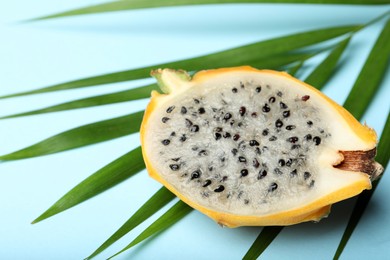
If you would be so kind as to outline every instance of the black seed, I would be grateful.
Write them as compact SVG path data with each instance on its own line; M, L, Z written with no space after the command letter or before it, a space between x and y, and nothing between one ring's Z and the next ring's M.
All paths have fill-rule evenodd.
M162 144L166 146L170 144L170 140L169 139L165 139L161 141Z
M210 185L212 182L211 180L207 180L203 183L202 187L206 187Z
M280 159L278 162L279 166L283 167L283 165L284 167L286 163L284 159Z
M238 127L241 127L243 125L242 122L239 122L238 125Z
M278 91L277 94L277 96L282 97L282 95L283 95L281 91Z
M176 134L173 130L173 132L171 132L170 136L176 136Z
M181 143L182 142L186 141L187 138L186 135L183 134L180 138Z
M295 149L299 149L301 146L299 144L295 144L291 146L291 149L294 150Z
M271 192L275 191L278 187L279 186L275 183L272 183L268 189L269 192Z
M221 182L223 182L227 180L228 178L228 176L223 176Z
M162 120L163 123L165 123L169 120L171 119L167 117L163 117Z
M269 104L265 104L262 108L262 111L267 113L268 112L271 110L269 106L267 105Z
M167 108L169 109L166 110L167 113L171 113L175 108L175 106L171 106Z
M295 137L290 137L286 140L289 141L291 143L296 143L299 139L300 138L293 136Z
M246 169L243 169L240 171L241 177L244 177L248 175L249 173L250 172Z
M284 173L279 169L279 168L275 168L274 171L274 173L280 175Z
M217 140L221 139L222 135L219 133L214 133L214 137L216 141Z
M230 138L231 136L232 135L228 132L225 132L223 135L224 138Z
M213 171L213 166L209 166L208 169L209 171Z
M240 141L238 145L238 148L241 148L241 150L245 150L246 147L245 142L246 141Z
M269 139L269 141L273 141L277 140L277 137L275 136L271 136Z
M197 125L193 125L192 127L191 125L190 131L193 132L198 132L199 130L199 126Z
M254 140L250 140L249 143L250 146L259 146L259 145L258 141Z
M257 159L255 159L257 158L253 159L253 166L256 168L258 168L260 164L259 163Z
M294 170L290 172L290 175L293 177L297 175L297 171L295 168Z
M261 153L261 151L259 147L255 147L257 148L255 150L256 154L260 155Z
M193 99L196 104L199 104L200 103L199 99L193 98L195 99Z
M310 141L312 139L312 135L311 134L307 134L304 138L306 141Z
M199 151L198 155L201 156L207 156L208 154L206 150L202 150L200 151Z
M238 157L239 161L240 162L246 162L246 158L242 156L240 156Z
M288 107L285 103L281 102L280 103L280 108L283 109L287 109Z
M269 130L268 129L264 129L262 133L263 136L267 136L269 134Z
M263 146L262 149L263 152L269 149L268 148L267 146Z
M219 192L217 193L224 191L225 187L223 185L219 185L214 191L215 192Z
M225 157L221 157L220 160L222 162L223 162L227 159Z
M321 142L321 138L317 136L313 138L313 140L315 143L315 145L319 145Z
M279 119L277 121L276 119L275 125L278 129L279 128L283 126L283 122Z
M263 179L266 175L267 177L267 171L263 169L263 170L260 171L257 178L258 180Z
M314 125L313 124L313 122L311 121L307 121L307 125L310 126Z
M257 87L256 87L255 91L258 93L262 92L261 91L261 86Z
M201 171L199 170L194 171L191 175L191 180L199 178L201 175Z
M244 116L246 112L246 109L243 105L241 108L240 106L239 113L241 116Z
M240 83L240 87L243 88L246 86L241 82Z
M239 134L235 134L233 137L233 140L236 141L240 138L240 135Z
M213 129L215 130L213 131L218 132L222 132L223 129L221 127L217 127Z
M274 98L276 97L270 97L268 101L271 103L274 103L276 99Z
M194 146L191 148L193 151L197 151L199 148L200 147Z
M286 166L290 167L292 165L293 161L292 159L288 159L286 162Z
M302 96L301 100L302 98L302 101L306 101L310 99L310 96L309 95L306 95Z
M204 108L202 107L198 109L199 114L204 114L206 112Z
M257 117L257 113L256 112L252 112L254 113L251 113L251 117L256 118Z
M290 131L296 128L296 126L294 125L288 125L287 127L286 125L286 130L289 130Z
M244 204L247 204L245 205L249 204L249 200L248 199L244 199Z
M310 189L311 188L314 186L315 182L315 180L311 180L310 184L309 185Z
M231 151L234 156L237 154L238 150L235 148L234 147Z
M185 123L187 127L191 127L193 125L192 121L188 120L190 119L185 119Z
M304 172L304 180L306 180L311 177L311 176L310 172Z
M283 112L283 117L286 118L290 116L290 111L288 110Z
M232 88L232 92L235 93L237 93L238 89L237 91L237 88Z
M233 119L230 121L230 125L233 126L235 121Z
M226 113L224 116L224 120L226 121L230 119L232 116L230 113Z
M180 169L180 165L178 164L170 164L169 166L172 171L176 171Z
M183 106L181 108L181 114L186 114L187 112L187 108Z

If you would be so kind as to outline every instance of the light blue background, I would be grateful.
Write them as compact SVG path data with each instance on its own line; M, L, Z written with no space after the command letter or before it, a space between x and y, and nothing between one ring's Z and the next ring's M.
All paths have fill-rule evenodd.
M33 1L2 1L0 11L0 95L15 93L80 78L195 56L289 33L328 26L366 22L388 10L388 6L365 6L279 5L236 5L169 8L121 12L19 24L23 20L97 3L91 0L77 0L59 1L37 0ZM89 175L139 144L138 135L132 135L104 143L54 155L14 162L0 163L0 259L82 259L90 254L140 207L160 186L148 177L145 171L100 196L36 225L28 224L61 196ZM260 231L261 227L249 227L233 229L223 229L198 212L193 213L156 238L140 245L121 255L117 259L239 259L244 255ZM87 123L114 117L143 109L147 100L15 119L0 120L0 154L6 154L68 129ZM264 259L331 259L338 245L353 206L353 199L335 206L329 218L318 224L308 223L285 228L264 254ZM389 169L384 176L366 212L343 253L342 259L390 259L390 204ZM374 41L381 29L382 22L366 29L355 36L339 70L324 91L339 103L344 101ZM0 100L0 116L39 108L78 98L122 90L135 84L131 82L56 93ZM390 89L390 77L388 73L364 120L380 134L389 109ZM123 248L156 217L153 217L96 258L104 259Z

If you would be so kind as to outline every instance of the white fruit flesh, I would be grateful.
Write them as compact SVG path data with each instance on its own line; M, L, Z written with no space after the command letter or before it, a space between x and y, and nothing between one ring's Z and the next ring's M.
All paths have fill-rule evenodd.
M171 94L159 97L158 107L153 110L144 126L143 151L153 168L158 170L160 177L176 191L196 204L211 210L235 215L262 216L302 208L319 200L318 208L355 195L362 190L372 187L369 176L364 173L341 170L333 167L344 159L340 151L369 150L375 148L376 143L360 138L335 108L321 95L296 81L277 74L246 71L241 71L217 74L204 80L188 81L177 78L173 72L166 71L163 79L167 85L174 83ZM358 189L344 193L343 197L328 198L324 201L320 199L354 184L360 183Z

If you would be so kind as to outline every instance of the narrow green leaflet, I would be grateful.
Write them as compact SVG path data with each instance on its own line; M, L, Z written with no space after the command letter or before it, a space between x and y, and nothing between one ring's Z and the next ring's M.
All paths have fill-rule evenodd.
M361 118L366 108L379 87L386 70L390 55L390 20L388 20L377 40L356 80L352 90L349 95L344 104L344 107L351 112L357 118Z
M135 213L108 239L96 250L88 257L85 259L90 259L94 257L100 253L114 243L147 219L176 197L168 190L164 187L162 187Z
M293 76L295 76L297 73L302 67L304 63L303 61L300 61L298 62L292 66L287 69L288 73Z
M155 1L133 0L123 0L121 1L117 1L96 5L78 9L64 12L35 19L37 20L70 16L118 11L139 9L163 7L194 5L216 4L249 3L289 3L296 4L294 3L313 4L357 4L366 5L389 4L390 0L163 0Z
M86 125L69 130L56 135L23 149L6 155L0 156L0 161L23 159L51 154L76 148L109 140L134 133L139 131L140 126L143 116L144 111L140 111L132 114L98 122Z
M348 44L350 39L350 37L349 37L343 41L336 46L330 54L326 57L324 61L319 64L310 74L304 81L309 84L319 89L323 87L330 78L332 75L341 56Z
M70 110L110 104L135 100L149 98L152 90L158 90L157 84L152 84L150 85L144 86L128 90L107 94L91 97L85 98L64 103L40 109L22 113L1 117L0 118L1 119L13 118L17 117L33 115L54 112Z
M357 201L350 218L347 226L344 232L340 242L333 259L339 259L348 241L359 222L366 209L369 202L379 183L380 179L374 183L372 189L364 192L358 197ZM376 159L385 169L389 161L390 155L390 145L389 147L390 139L390 116L388 115L386 123L383 131L381 137L378 147L378 154Z
M338 62L350 39L350 36L348 38L340 42L330 53L308 76L305 81L309 84L311 84L319 89L322 89L326 83L331 77ZM265 226L252 245L249 250L244 257L244 259L255 259L262 254L267 247L277 236L283 228L278 226Z
M283 228L283 226L267 226L269 227L264 227L259 235L243 258L245 260L257 259L260 255L269 245L276 237L280 232Z
M158 233L168 228L180 220L193 210L193 209L183 202L179 201L165 213L154 222L138 236L129 244L123 249L111 257L109 259L129 249L134 246L153 235Z
M36 223L52 216L70 208L95 196L125 180L144 169L145 168L140 147L139 147L122 156L99 170L84 180L67 193L36 219L32 223Z
M135 69L112 73L73 81L34 90L0 97L0 99L55 91L62 90L79 88L119 82L127 81L149 77L150 71L157 68L164 68L183 69L188 71L192 71L222 67L245 65L259 66L259 60L266 58L270 58L274 55L278 54L285 53L328 40L363 28L362 26L356 25L350 26L335 27L303 32L280 37L258 42L251 44L211 54L188 59L184 60L166 63Z

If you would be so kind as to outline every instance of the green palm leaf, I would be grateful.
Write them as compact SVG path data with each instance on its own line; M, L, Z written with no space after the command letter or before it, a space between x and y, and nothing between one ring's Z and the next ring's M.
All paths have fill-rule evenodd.
M133 215L109 238L97 249L89 256L85 259L90 259L94 257L100 253L118 240L133 229L155 213L168 203L176 197L168 190L164 187L163 187L158 191ZM185 206L176 206L180 212L180 208ZM173 213L175 216L175 212L173 209Z
M167 229L174 224L180 220L193 210L193 209L183 202L179 201L165 213L147 228L129 244L124 248L120 251L111 257L111 258L127 250L148 238L162 231Z
M141 147L139 147L122 156L104 167L93 174L72 189L56 202L47 210L32 222L33 224L43 220L61 212L89 199L90 198L95 196L129 178L144 169L145 167L142 156Z
M262 252L264 252L267 248L282 230L284 226L266 226L268 227L264 227L257 238L251 246L243 258L243 260L247 260L256 259L260 256Z
M350 41L350 36L337 45L324 60L324 61L319 64L310 74L304 81L309 84L319 89L322 89L326 83L331 77L342 54Z
M0 161L23 159L46 155L56 153L97 143L128 135L139 131L144 112L143 111L115 118L94 123L75 128L56 135L28 147L2 156L0 156Z
M148 77L150 70L159 67L179 68L194 71L202 69L243 65L250 65L261 68L287 69L292 75L301 69L305 61L328 48L309 50L303 48L341 36L346 36L313 71L305 80L319 89L329 80L352 35L364 27L356 25L354 26L334 27L288 35L198 57L82 79L35 90L0 97L6 98L100 85L139 79ZM109 140L137 132L143 116L143 110L133 114L89 124L66 131L21 150L0 157L0 161L23 159L55 153ZM138 147L94 173L66 194L32 223L35 223L59 213L107 190L145 168L140 148ZM385 73L390 53L390 27L388 22L370 53L344 105L352 113L359 119L363 115L378 88ZM314 3L337 4L389 4L389 0L251 0L244 1L224 0L162 0L157 2L136 0L122 0L43 17L39 19L104 12L167 6L178 6L200 4L245 3ZM154 84L146 86L114 93L76 100L37 110L6 116L1 119L103 105L140 99L148 97L151 90L156 88ZM104 250L151 216L173 199L174 195L163 187L154 195L88 258L92 258ZM188 214L192 209L180 200L116 255L132 247L146 239L167 229ZM360 196L336 253L335 258L339 257L365 209L378 183L376 182L372 191L364 193ZM260 255L281 231L284 227L265 227L247 253L244 259L252 259ZM389 116L378 147L378 160L386 167L390 154L389 142L390 138ZM369 23L375 22L389 12Z
M368 57L358 77L352 90L344 104L344 107L352 113L355 117L360 119L371 100L379 87L383 77L384 77L390 55L390 21L387 22ZM361 93L365 93L363 99Z
M121 1L117 1L96 5L78 9L38 18L36 20L55 18L78 15L90 14L108 12L139 9L163 7L194 5L241 3L286 3L321 4L348 4L371 5L389 4L390 0L162 0L158 1L128 0L123 0Z
M27 112L10 115L8 116L0 117L0 119L14 118L17 117L33 115L70 110L104 105L136 100L140 99L149 98L152 90L158 90L157 84L152 84L150 85L144 86L128 90L107 94L91 97L85 98L64 103L40 109Z

